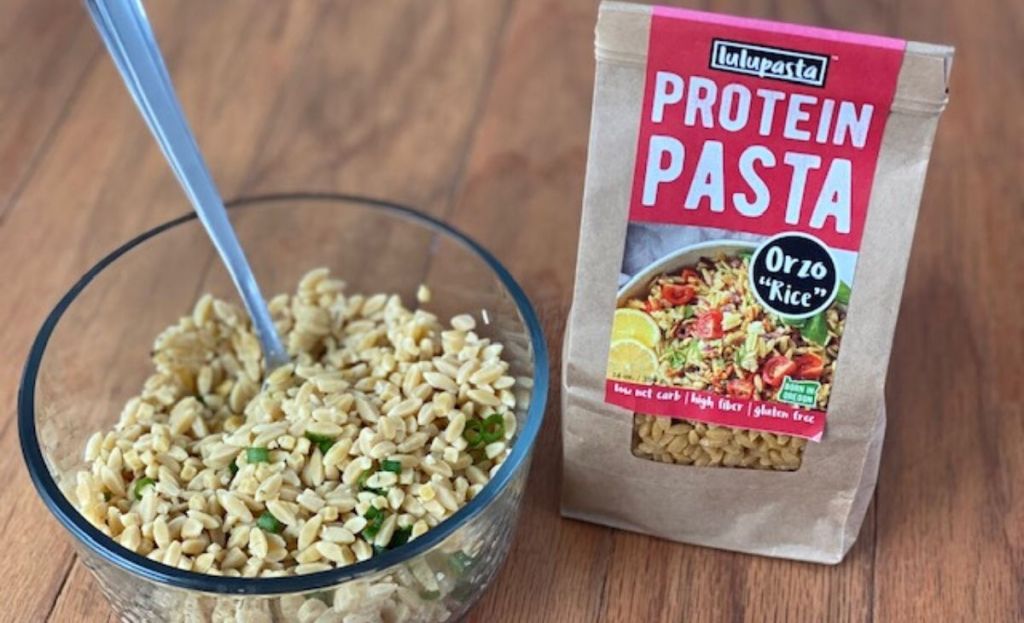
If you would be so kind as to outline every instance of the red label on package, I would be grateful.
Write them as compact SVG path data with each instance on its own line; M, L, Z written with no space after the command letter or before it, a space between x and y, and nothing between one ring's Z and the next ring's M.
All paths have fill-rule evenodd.
M607 401L640 412L816 439L821 439L832 384L883 131L893 99L905 43L898 40L659 7L652 17L645 89L629 215L630 222L608 364Z

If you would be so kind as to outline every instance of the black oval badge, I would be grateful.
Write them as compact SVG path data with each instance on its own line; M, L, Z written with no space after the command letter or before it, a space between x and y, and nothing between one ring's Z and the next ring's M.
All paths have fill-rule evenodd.
M778 235L768 240L758 247L751 259L750 276L751 287L758 301L765 307L783 316L794 318L804 318L812 316L827 308L835 298L839 283L835 263L827 247L818 239L805 234L791 232Z

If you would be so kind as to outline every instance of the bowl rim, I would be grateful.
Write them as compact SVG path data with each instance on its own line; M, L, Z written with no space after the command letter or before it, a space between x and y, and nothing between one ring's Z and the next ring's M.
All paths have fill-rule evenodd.
M693 257L699 258L709 251L720 251L728 253L734 253L738 250L754 251L763 241L752 240L723 238L706 240L676 249L652 261L637 272L618 288L617 295L617 305L621 305L625 299L633 297L635 291L648 284L653 279L662 274L678 268L693 261Z
M45 319L31 346L18 390L17 413L21 450L33 484L49 510L74 537L95 554L124 571L153 582L178 588L209 593L239 595L273 595L320 590L366 575L383 571L431 550L465 523L478 515L509 486L513 476L529 458L544 416L549 384L549 362L546 340L535 310L521 287L506 268L485 248L454 227L430 215L391 201L352 194L321 192L282 192L239 197L225 203L229 209L240 210L255 206L292 201L332 204L347 203L378 209L453 239L477 255L493 272L512 297L530 337L533 354L534 379L527 416L509 456L492 479L473 500L441 523L410 543L346 567L304 575L269 578L250 578L215 576L166 566L124 548L89 523L62 493L47 467L39 444L34 417L36 384L41 362L51 335L64 313L96 276L126 253L164 232L197 220L195 212L187 213L143 232L119 246L91 267L61 298Z

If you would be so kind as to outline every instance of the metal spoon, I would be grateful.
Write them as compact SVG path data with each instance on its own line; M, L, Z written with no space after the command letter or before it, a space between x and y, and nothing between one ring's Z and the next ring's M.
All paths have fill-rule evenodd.
M288 362L288 355L276 331L264 299L229 220L222 200L182 111L150 25L139 0L85 0L93 20L126 85L221 257L243 301L259 337L268 370Z

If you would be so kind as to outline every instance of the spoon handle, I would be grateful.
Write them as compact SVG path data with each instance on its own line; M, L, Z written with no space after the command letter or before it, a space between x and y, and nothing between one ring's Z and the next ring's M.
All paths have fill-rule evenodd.
M224 262L252 320L261 342L268 370L287 362L288 355L279 338L257 283L228 218L225 207L183 113L140 0L86 0L87 8L131 94Z

